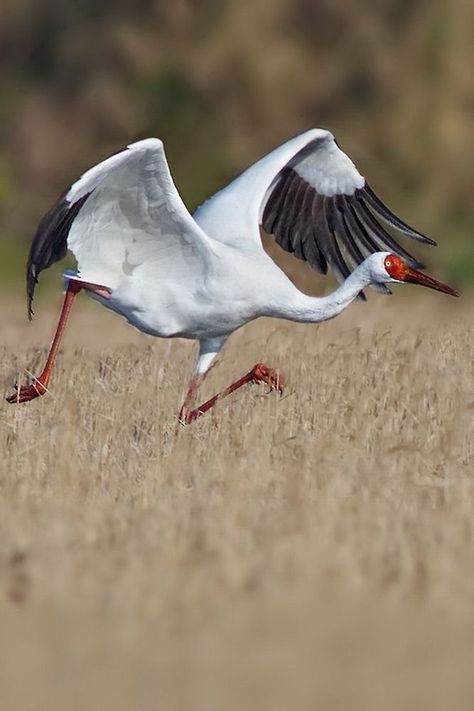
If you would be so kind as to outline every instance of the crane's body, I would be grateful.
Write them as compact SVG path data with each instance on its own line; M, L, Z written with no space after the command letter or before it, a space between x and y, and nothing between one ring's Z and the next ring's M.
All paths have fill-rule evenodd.
M235 250L226 245L218 245L215 254L215 267L208 270L205 279L190 279L181 284L164 275L157 281L151 270L140 269L124 278L108 297L89 291L89 295L107 307L125 317L129 323L143 332L153 336L166 338L179 337L199 340L226 337L250 321L262 316L282 318L298 322L320 322L334 317L349 304L370 281L362 272L358 272L359 280L342 285L338 290L339 299L308 296L299 291L266 253L258 254L235 255ZM354 289L347 289L352 284Z
M249 321L266 314L271 296L271 279L266 279L267 269L272 272L273 261L260 255L254 261L235 253L235 249L227 245L216 244L208 264L203 260L200 272L182 280L176 280L175 275L168 275L164 271L158 278L149 264L138 267L133 273L126 275L112 292L109 298L91 295L106 306L124 316L131 324L149 335L161 337L181 337L193 339L214 338L228 335ZM286 278L278 276L282 292L291 290L285 284ZM250 292L255 296L252 300L247 299Z
M192 338L200 341L195 373L179 417L184 424L192 421L216 404L217 396L193 411L188 407L209 367L231 333L253 319L268 316L312 323L335 317L369 286L388 293L387 282L412 281L455 295L455 291L414 268L422 266L397 243L382 223L424 243L435 243L400 220L375 195L346 154L341 151L329 132L314 128L272 151L204 204L191 217L172 182L161 141L147 138L91 168L76 182L41 221L31 247L27 271L29 315L39 272L71 250L78 261L78 272L65 274L67 286L63 310L47 364L41 376L9 398L9 402L25 402L45 393L64 327L76 294L83 290L108 308L124 316L135 327L151 336ZM273 234L278 244L324 274L330 269L341 284L332 294L319 298L303 295L262 248L260 227ZM226 395L250 381L263 381L281 390L283 379L269 366L258 364L222 394Z

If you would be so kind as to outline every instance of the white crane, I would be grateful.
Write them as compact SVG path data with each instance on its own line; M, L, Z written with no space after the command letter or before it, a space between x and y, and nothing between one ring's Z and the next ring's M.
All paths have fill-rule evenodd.
M413 282L456 296L454 289L418 271L422 266L399 245L385 227L427 244L436 244L400 220L378 198L327 129L312 129L294 138L267 155L197 209L191 217L172 181L161 140L152 138L137 142L85 172L41 220L31 246L27 267L28 312L31 319L33 296L39 273L71 250L77 260L78 272L66 274L65 299L48 359L41 375L6 399L11 403L26 402L46 393L61 338L76 294L82 290L147 334L164 338L181 337L199 340L199 352L195 370L178 417L186 425L210 409L220 398L251 382L264 382L281 392L285 380L274 370L261 362L224 391L193 409L196 391L231 332L262 315L312 323L336 317L368 286L389 293L387 282ZM331 294L318 299L301 293L262 248L260 227L275 237L278 244L324 274L330 269L341 285Z

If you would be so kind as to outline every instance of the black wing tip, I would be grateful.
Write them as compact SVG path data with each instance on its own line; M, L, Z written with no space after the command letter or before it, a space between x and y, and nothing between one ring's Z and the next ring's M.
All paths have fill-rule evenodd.
M437 246L437 242L431 238L411 228L408 230L401 230L405 235L411 237L421 243L430 246Z
M82 207L92 192L87 192L72 204L66 197L66 191L43 217L39 223L32 241L28 258L26 273L27 310L29 320L31 320L34 314L32 306L35 289L38 282L38 276L42 271L61 259L66 255L68 234L74 221Z
M326 275L329 267L340 284L371 253L379 251L390 251L405 259L411 267L420 270L425 268L421 262L406 251L395 239L390 228L394 229L406 236L428 245L435 246L435 241L412 228L395 215L378 197L367 182L352 195L338 195L329 197L321 195L301 177L290 162L283 169L269 196L262 215L262 225L266 232L274 235L277 244L321 273ZM346 219L347 208L355 224L350 224ZM361 293L358 298L365 301L366 295ZM380 287L378 291L390 292Z
M29 260L27 267L27 287L26 291L27 295L27 308L28 320L31 321L34 315L33 306L34 294L35 288L38 282L36 266Z
M371 243L374 251L388 251L398 255L406 261L409 266L416 269L422 269L426 267L416 258L404 249L381 224L381 221L386 221L382 214L370 209L370 207L362 198L349 203L352 213L359 225L359 229L363 231Z
M419 240L422 241L430 246L437 246L437 241L433 240L433 239L428 237L424 235L421 236L423 236L423 240Z
M420 242L432 246L437 246L437 242L409 225L391 211L385 203L380 198L365 179L364 187L358 190L360 196L376 211L377 215L389 224L407 236Z

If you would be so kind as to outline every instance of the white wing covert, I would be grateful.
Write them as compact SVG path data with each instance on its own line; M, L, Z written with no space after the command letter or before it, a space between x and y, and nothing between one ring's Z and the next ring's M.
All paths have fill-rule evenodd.
M30 315L34 289L41 271L64 256L68 248L74 254L81 277L88 281L113 288L137 267L146 262L156 262L168 272L184 273L192 262L202 257L208 251L208 239L186 209L172 180L161 140L152 138L138 142L87 171L60 199L40 223L31 246L27 269L28 306Z

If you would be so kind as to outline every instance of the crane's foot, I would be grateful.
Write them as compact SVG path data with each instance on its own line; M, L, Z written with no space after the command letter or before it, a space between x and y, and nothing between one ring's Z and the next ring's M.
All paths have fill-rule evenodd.
M47 391L46 383L41 382L41 377L35 380L31 385L23 385L19 387L16 383L14 386L16 392L6 398L8 403L13 404L21 403L30 401L45 394Z
M270 391L277 390L281 395L285 386L285 378L274 369L262 363L258 363L248 372L238 380L232 383L228 388L214 396L195 409L190 409L190 402L201 382L204 376L199 376L195 377L190 386L186 397L178 417L180 424L185 425L190 424L207 412L221 399L228 396L246 384L263 382L269 386Z
M251 382L257 383L262 382L268 385L271 391L276 389L282 395L286 384L285 378L274 369L262 363L259 363L254 366L250 372L251 376Z

